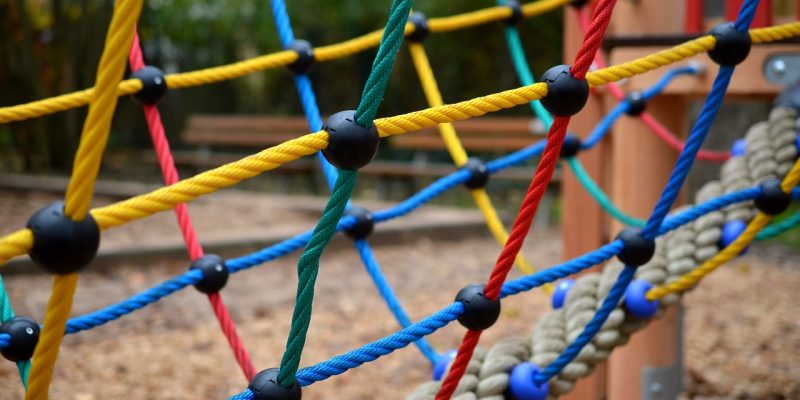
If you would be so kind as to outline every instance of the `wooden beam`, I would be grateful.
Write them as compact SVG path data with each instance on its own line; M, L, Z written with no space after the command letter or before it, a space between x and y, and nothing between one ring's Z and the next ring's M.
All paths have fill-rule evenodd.
M562 180L562 256L565 260L573 258L592 250L606 243L606 220L603 212L571 173L564 173ZM595 91L584 108L572 118L569 130L584 139L608 109L604 106L603 91ZM604 364L597 367L592 375L578 381L573 391L562 398L570 400L600 400L605 398L606 388L606 368ZM610 157L608 139L590 151L580 153L579 157L585 168L601 187L606 187L605 172L605 163ZM564 59L566 63L571 63L583 38L573 7L567 7L565 13Z

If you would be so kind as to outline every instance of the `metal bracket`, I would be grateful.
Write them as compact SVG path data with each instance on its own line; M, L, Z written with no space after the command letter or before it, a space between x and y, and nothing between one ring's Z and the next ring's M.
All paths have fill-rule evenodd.
M766 60L764 66L764 77L771 83L784 86L794 84L800 82L800 54L794 53L780 53L769 56Z
M641 374L641 400L674 400L678 398L682 390L683 372L683 314L684 312L682 304L678 304L679 310L677 329L677 351L675 359L675 364L667 367L653 367L647 366L643 367Z

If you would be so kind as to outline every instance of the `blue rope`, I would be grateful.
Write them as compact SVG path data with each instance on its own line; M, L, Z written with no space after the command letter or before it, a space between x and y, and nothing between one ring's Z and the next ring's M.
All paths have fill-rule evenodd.
M587 150L592 148L606 136L615 122L623 115L627 112L630 106L630 101L624 98L606 114L582 143L582 149ZM690 65L681 67L673 68L667 71L656 84L646 89L642 93L642 98L646 101L660 95L671 82L673 80L679 76L684 75L694 75L699 72L699 68L690 64Z
M130 298L97 311L71 319L67 323L65 333L71 334L90 329L104 324L117 319L136 310L140 309L188 286L198 283L202 278L202 272L198 270L189 270L152 288L146 290L133 296Z
M202 275L196 271L190 270L128 299L88 314L74 318L67 323L67 334L75 333L99 326L142 308L186 287L198 283ZM609 259L621 251L621 242L612 242L590 253L565 263L507 283L502 292L503 297L520 293L578 272L584 269L584 265L594 265ZM660 234L665 234L710 212L715 211L736 203L755 199L762 194L760 187L755 187L723 195L692 207L667 218L661 227ZM226 265L232 274L274 260L301 248L307 243L311 235L310 230L258 251L241 257L226 260ZM377 223L404 215L411 211L407 207L408 200L392 208L374 213L389 217L379 220L375 217ZM349 229L354 225L354 217L346 217L341 219L337 227L338 231ZM462 181L462 170L447 176L456 186ZM794 189L792 193L794 199L800 199L800 189ZM419 193L427 192L435 183ZM428 197L416 207L434 197ZM394 213L395 208L405 212Z
M534 384L540 385L546 382L551 378L556 375L579 354L582 349L588 344L599 331L612 311L618 306L624 294L629 283L632 281L636 271L636 267L626 265L620 274L601 306L581 333L553 362L534 376Z
M361 240L354 243L366 268L387 305L402 327L410 325L411 321L382 272L366 240ZM311 133L320 130L323 124L312 84L307 74L294 74L294 79ZM282 46L287 49L295 40L294 34L284 0L271 0L272 10ZM328 187L332 188L338 176L338 170L328 162L321 151L317 153ZM415 343L422 353L432 364L436 363L438 356L436 352L428 342L423 339ZM292 241L292 245L303 246L310 238L311 232L301 245L299 240ZM286 250L291 247L282 247Z
M643 235L649 239L653 239L658 231L660 225L672 206L689 172L697 154L711 126L722 103L734 69L733 67L721 66L697 121L691 131L684 148L680 154L672 173L654 209L643 230Z
M307 121L311 132L321 131L323 123L314 91L309 78L307 74L294 74L294 80ZM284 0L271 0L273 18L275 22L281 44L284 49L289 48L295 40L294 34ZM321 151L317 155L329 188L332 188L338 176L338 172L336 168L327 161Z
M412 321L402 306L392 287L387 280L375 258L369 245L366 240L361 239L355 241L355 245L358 251L364 265L371 277L380 294L400 325L405 328L412 325ZM439 357L437 353L429 343L424 338L420 338L415 344L427 359L434 365L435 365Z
M721 66L698 119L691 132L684 148L681 152L668 182L642 232L643 236L648 239L654 239L659 232L663 223L683 184L697 154L722 103L735 67ZM628 285L633 279L636 267L627 265L620 274L603 303L575 341L571 343L554 361L535 376L534 381L537 385L541 385L557 374L579 354L583 347L591 341L610 314L619 303ZM752 16L758 3L758 0L746 0L741 9L736 24L743 20L752 20ZM749 21L743 27L746 31L749 27Z

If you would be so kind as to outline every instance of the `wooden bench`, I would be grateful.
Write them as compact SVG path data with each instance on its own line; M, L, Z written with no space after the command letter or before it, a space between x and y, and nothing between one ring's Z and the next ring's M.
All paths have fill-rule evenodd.
M307 121L301 117L241 116L206 115L196 115L189 117L181 138L186 144L255 147L266 147L273 146L308 133ZM524 118L494 117L454 122L454 124L463 145L468 151L495 152L508 152L523 148L544 137L544 132L538 131L535 120ZM393 148L429 151L441 150L445 147L436 127L429 127L416 132L390 137L389 141Z
M302 117L195 115L189 117L180 137L183 143L199 147L197 151L178 151L174 153L176 164L208 169L237 159L242 155L231 151L242 148L261 149L280 144L309 132L306 120ZM375 161L360 171L365 175L375 176L383 180L398 178L405 180L410 193L417 189L416 178L433 179L447 174L456 169L452 164L426 162L429 152L444 150L444 144L437 129L433 127L416 132L390 137L388 143L391 148L417 151L418 156L411 162ZM467 152L506 153L523 148L544 137L543 132L535 132L535 121L529 118L489 117L458 122L454 124ZM531 180L532 168L511 168L498 174L497 179L525 182ZM311 160L299 160L280 167L282 171L313 175L308 172L316 170L316 162ZM390 189L385 189L382 197L388 197Z

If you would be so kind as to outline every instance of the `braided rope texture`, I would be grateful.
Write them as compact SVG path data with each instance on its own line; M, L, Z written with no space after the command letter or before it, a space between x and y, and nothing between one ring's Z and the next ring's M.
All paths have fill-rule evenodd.
M504 400L511 369L519 363L529 361L543 368L553 362L579 335L607 296L623 267L619 262L606 265L602 272L585 274L578 278L568 294L563 307L548 314L539 321L530 337L505 339L487 350L476 351L470 363L472 373L465 375L454 394L453 400ZM747 149L744 156L731 158L723 166L718 180L708 182L696 193L696 202L700 203L722 195L750 188L769 178L782 178L790 171L798 155L794 144L800 124L796 110L778 107L772 110L767 121L754 124L746 134ZM735 219L752 220L757 215L753 201L745 201L707 214L657 239L656 252L652 260L637 269L635 279L646 280L655 286L675 281L720 253L718 246L724 223ZM554 399L570 392L578 379L588 376L596 366L606 360L614 348L624 345L635 332L645 327L649 321L630 316L620 304L612 313L588 346L555 377L549 381L550 397ZM407 396L407 400L433 400L442 382L431 381L422 385ZM659 317L668 306L678 303L682 294L676 291L661 298ZM687 207L680 207L671 214L677 214Z
M356 181L357 172L352 170L341 170L329 199L311 238L298 262L298 284L295 307L293 313L292 322L287 341L286 349L282 357L278 382L284 387L289 387L294 383L311 318L315 282L318 274L320 257L335 233L337 224L344 212Z

